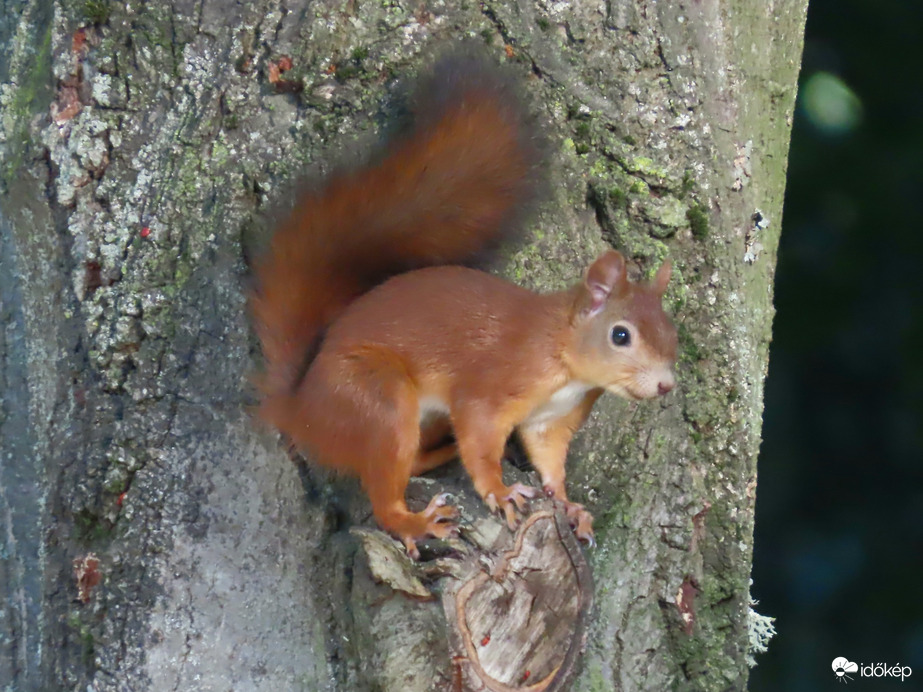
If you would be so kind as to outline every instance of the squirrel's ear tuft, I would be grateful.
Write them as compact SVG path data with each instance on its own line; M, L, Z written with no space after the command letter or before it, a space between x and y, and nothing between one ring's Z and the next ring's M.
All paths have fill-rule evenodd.
M653 281L653 286L658 294L662 296L665 292L671 276L672 270L672 263L670 259L666 259L657 271Z
M588 268L584 283L590 299L584 310L590 317L600 311L609 295L620 290L627 282L627 278L625 260L619 252L610 250L603 254Z

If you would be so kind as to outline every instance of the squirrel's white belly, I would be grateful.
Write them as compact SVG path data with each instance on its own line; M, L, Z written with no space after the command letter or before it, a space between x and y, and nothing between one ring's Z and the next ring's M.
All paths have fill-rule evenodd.
M520 425L524 427L532 427L541 426L545 424L570 413L575 407L581 403L586 395L594 386L579 380L574 380L555 391L547 401L535 408Z
M420 398L419 403L419 416L421 427L432 420L449 414L450 408L447 402L440 398L435 396L425 396Z
M563 386L557 390L543 403L535 408L520 425L524 427L533 427L542 426L569 413L582 402L586 395L594 386L582 381L576 380ZM441 416L449 415L450 409L448 403L439 397L433 396L423 396L419 401L419 415L421 425Z

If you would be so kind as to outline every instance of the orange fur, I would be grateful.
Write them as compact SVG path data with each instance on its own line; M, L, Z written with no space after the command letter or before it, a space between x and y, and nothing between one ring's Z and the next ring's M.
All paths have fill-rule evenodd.
M569 290L543 296L475 269L449 265L466 261L496 241L533 191L530 169L535 163L521 114L482 74L443 103L439 117L388 149L387 156L376 166L334 179L324 190L303 200L295 214L275 235L271 249L256 271L260 286L251 303L266 362L261 415L321 463L359 477L380 524L403 540L413 555L416 540L426 535L445 536L452 532L454 512L438 495L424 512L410 513L403 497L409 477L453 458L456 448L447 437L450 422L461 458L479 494L513 524L530 489L503 484L500 462L508 436L517 428L549 493L561 501L583 539L592 540L591 516L564 495L564 463L570 439L604 389L632 398L656 396L672 389L677 334L659 304L671 270L665 264L652 284L629 282L621 254L607 252L591 266L583 282ZM613 344L613 324L633 332L631 344Z
M417 119L423 123L406 136L390 144L381 160L366 168L336 176L319 191L306 196L272 237L270 249L256 265L257 288L249 302L267 366L261 387L266 395L290 391L304 368L306 355L320 334L353 299L389 277L416 267L468 263L510 234L510 224L535 195L538 150L519 105L502 79L467 60L454 68L480 70L471 74L450 75L417 95ZM456 92L442 96L440 89Z

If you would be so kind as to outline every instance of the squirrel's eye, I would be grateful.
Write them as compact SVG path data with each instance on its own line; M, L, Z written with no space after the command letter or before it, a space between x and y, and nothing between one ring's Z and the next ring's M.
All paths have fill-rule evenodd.
M610 337L613 344L617 346L627 346L631 340L630 333L628 329L620 325L616 325L612 329Z

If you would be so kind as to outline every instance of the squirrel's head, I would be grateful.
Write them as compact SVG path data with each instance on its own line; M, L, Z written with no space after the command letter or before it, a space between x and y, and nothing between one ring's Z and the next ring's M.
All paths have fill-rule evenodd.
M634 400L650 398L665 394L675 387L673 370L677 348L677 331L662 307L662 298L670 278L671 266L669 260L665 261L651 282L633 282L628 279L625 260L617 251L607 251L588 268L582 284L578 286L572 317L574 347L571 351L571 368L576 377L593 385L602 387L622 397Z

